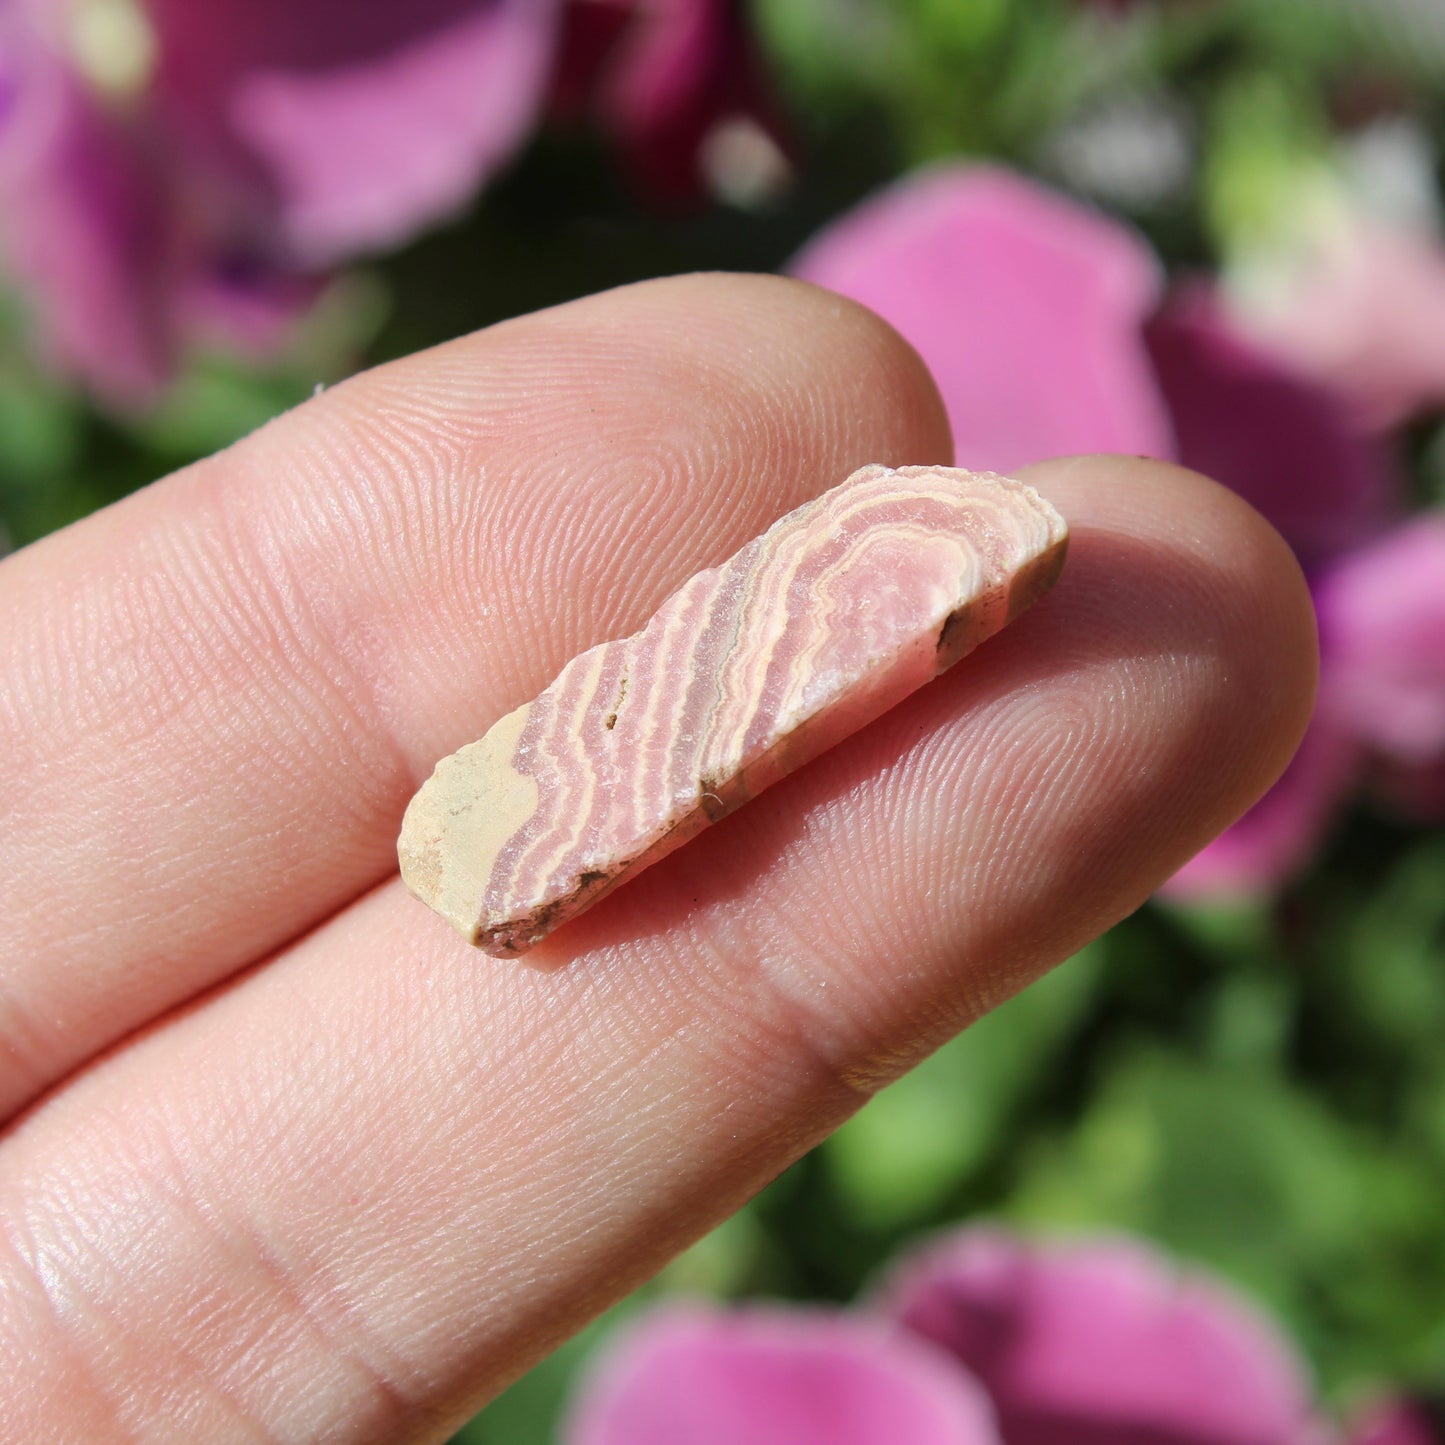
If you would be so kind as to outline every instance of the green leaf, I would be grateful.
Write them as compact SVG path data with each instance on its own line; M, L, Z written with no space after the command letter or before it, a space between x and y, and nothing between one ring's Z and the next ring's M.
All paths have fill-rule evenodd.
M1445 837L1435 836L1407 853L1359 908L1349 934L1348 986L1361 1021L1400 1044L1425 1045L1435 1051L1445 1044L1445 900Z
M1315 219L1320 199L1333 192L1334 178L1329 132L1320 111L1320 98L1311 87L1272 69L1250 68L1231 76L1211 94L1203 187L1203 210L1220 252L1227 256L1282 244L1297 234L1303 218Z

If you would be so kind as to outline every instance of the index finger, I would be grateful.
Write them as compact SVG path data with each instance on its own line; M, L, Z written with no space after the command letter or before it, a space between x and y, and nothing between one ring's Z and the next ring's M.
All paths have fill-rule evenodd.
M777 278L697 277L636 286L516 321L363 376L287 415L231 450L17 556L0 570L0 752L8 759L10 796L0 852L8 899L0 915L0 1118L91 1053L316 923L394 869L396 829L406 800L437 759L540 689L575 651L634 629L678 583L861 464L949 461L947 422L922 362L878 319L839 297Z

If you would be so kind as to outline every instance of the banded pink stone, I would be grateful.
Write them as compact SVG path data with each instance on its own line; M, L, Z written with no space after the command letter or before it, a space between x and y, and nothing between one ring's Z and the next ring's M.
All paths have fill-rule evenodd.
M695 574L634 636L598 645L574 658L537 698L500 719L482 739L443 759L407 809L399 844L402 877L411 890L490 954L514 956L774 782L885 712L1005 625L1052 586L1063 563L1068 532L1062 519L1032 488L1009 478L942 467L887 468L873 464L786 516L720 566Z

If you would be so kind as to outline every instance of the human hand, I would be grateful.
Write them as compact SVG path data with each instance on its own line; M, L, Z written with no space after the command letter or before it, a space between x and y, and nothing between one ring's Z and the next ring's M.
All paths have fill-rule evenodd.
M916 356L879 322L841 299L784 280L709 277L651 283L516 321L354 379L280 419L235 447L9 559L0 569L0 740L9 773L0 844L0 1102L12 1120L0 1142L0 1417L17 1440L439 1438L520 1371L732 1210L926 1051L1117 920L1254 799L1281 769L1304 726L1314 682L1313 618L1297 567L1276 535L1236 498L1191 473L1134 458L1047 462L1026 473L1070 521L1071 557L1056 592L961 666L552 936L520 965L479 956L400 887L393 848L403 806L436 760L539 691L576 651L635 629L679 583L862 464L950 461L943 410Z

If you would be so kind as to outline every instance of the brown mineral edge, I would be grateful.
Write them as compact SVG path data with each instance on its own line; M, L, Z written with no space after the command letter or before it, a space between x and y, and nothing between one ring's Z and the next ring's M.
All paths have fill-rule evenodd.
M667 600L639 633L582 652L536 699L498 720L482 739L443 759L409 805L398 844L406 886L474 943L495 956L515 956L716 820L890 708L1004 626L1052 586L1063 564L1068 532L1060 515L1031 488L1010 478L952 468L871 466L784 517L722 565L699 573Z

